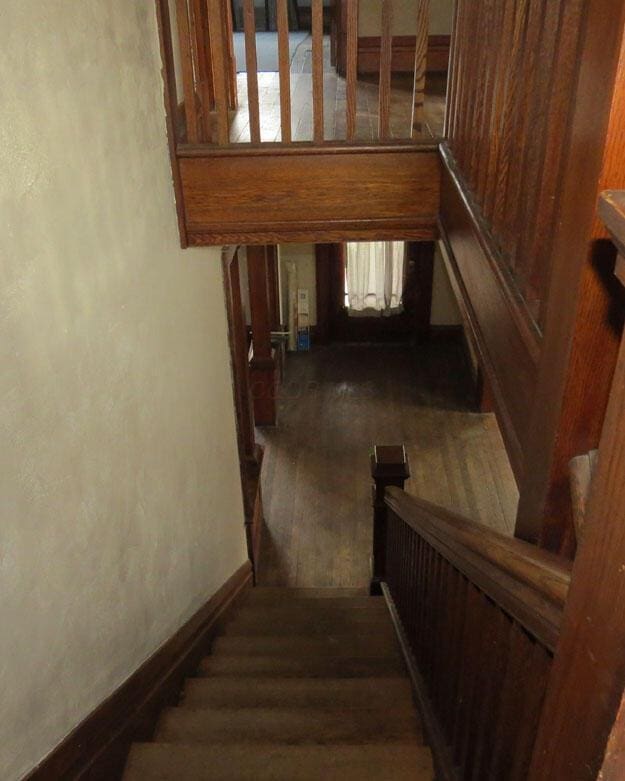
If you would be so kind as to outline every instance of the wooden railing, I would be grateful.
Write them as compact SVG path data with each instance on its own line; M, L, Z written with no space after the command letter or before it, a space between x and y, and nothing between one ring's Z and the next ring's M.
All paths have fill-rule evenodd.
M570 581L570 568L554 556L526 543L505 536L441 508L411 497L400 488L409 473L403 448L376 448L371 463L375 483L374 574L372 591L381 590L389 601L402 641L437 762L439 778L520 781L526 780Z
M501 254L501 261L540 326L544 321L543 306L546 300L553 221L561 182L561 168L572 111L571 98L578 65L575 53L579 44L585 4L579 0L502 0L494 5L488 0L457 0L451 74L445 133L450 151L466 182Z
M398 97L392 87L393 63L393 22L394 0L382 0L380 15L380 56L377 109L367 109L366 125L377 118L377 131L359 131L360 105L366 97L360 86L358 64L358 20L359 0L343 0L324 10L324 0L311 0L311 72L307 95L300 87L306 73L298 74L298 91L295 95L291 69L292 53L290 49L288 0L270 0L276 9L278 78L270 83L265 78L259 86L259 74L254 0L241 0L245 50L245 71L237 74L231 1L227 0L176 0L176 14L165 34L179 43L170 47L176 62L178 103L181 109L178 141L190 144L207 144L223 147L234 143L253 146L277 141L284 145L304 140L318 145L339 140L350 143L431 138L424 120L425 82L429 20L429 0L415 0L416 30L414 80L403 79L408 88L402 87L403 108L399 122L396 117ZM339 76L326 59L324 12L341 16L345 30L345 77ZM336 79L337 88L326 97L326 75Z

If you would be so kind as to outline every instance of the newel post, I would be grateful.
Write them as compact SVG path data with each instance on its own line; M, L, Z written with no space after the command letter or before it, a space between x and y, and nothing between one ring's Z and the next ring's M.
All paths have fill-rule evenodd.
M381 584L386 578L387 507L384 500L386 487L393 486L403 489L406 481L410 476L409 465L404 445L398 446L375 446L371 456L371 472L374 483L372 491L373 495L374 520L373 533L372 577L370 591L371 595L381 595Z

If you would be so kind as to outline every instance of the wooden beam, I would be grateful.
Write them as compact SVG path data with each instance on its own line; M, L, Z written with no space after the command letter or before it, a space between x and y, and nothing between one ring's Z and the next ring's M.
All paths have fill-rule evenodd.
M223 13L224 12L222 0L207 0L210 20L209 31L214 73L214 88L217 117L217 142L224 147L229 144L229 118L228 114L229 98L229 83L227 53L225 37L225 25Z

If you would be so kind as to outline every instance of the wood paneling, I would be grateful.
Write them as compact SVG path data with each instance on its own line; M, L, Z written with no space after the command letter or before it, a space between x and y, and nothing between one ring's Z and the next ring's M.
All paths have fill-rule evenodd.
M624 310L611 280L614 252L595 223L597 187L624 186L625 158L623 64L614 88L622 35L622 5L616 1L508 0L504 2L459 0L456 9L444 157L452 176L455 194L444 183L441 210L442 233L447 235L456 287L460 290L492 392L521 489L517 535L571 555L575 551L567 466L572 457L596 447L604 414ZM485 271L478 243L489 257L490 269ZM460 202L471 216L471 230L461 215Z
M260 150L256 155L222 151L209 157L200 149L189 151L180 160L188 230L192 244L259 243L277 243L281 241L303 241L368 240L379 238L431 240L437 236L437 219L439 203L440 169L438 154L430 147L399 146L378 148L282 149Z
M541 257L540 264L548 280L550 293L543 306L544 342L535 395L535 402L527 439L527 474L521 489L517 533L525 539L538 540L546 547L573 555L575 542L568 484L568 464L571 458L598 446L625 313L625 296L612 277L616 253L597 217L597 201L600 190L610 187L625 187L625 52L623 34L625 7L616 0L592 0L588 6L576 89L571 99L575 109L569 123L569 139L559 191L557 219L550 227L550 255Z
M625 556L625 381L625 340L621 346L599 448L598 462L584 529L583 541L575 561L570 592L540 727L539 739L532 766L531 781L572 780L603 778L615 781L622 776L623 762L616 754L622 747L622 732L615 734L606 758L608 739L617 721L625 686L625 580L622 575ZM607 774L598 776L605 757Z
M27 777L28 781L45 781L76 778L113 779L121 777L130 744L134 741L144 741L150 739L162 708L178 699L184 679L196 670L200 660L206 653L208 644L218 625L252 583L251 565L247 562L235 573L205 605L138 669L129 677L125 683L91 714Z
M442 232L448 251L446 259L457 298L463 309L479 354L481 364L491 389L502 432L517 479L521 478L524 464L523 447L536 379L539 345L538 336L525 308L515 295L501 269L501 259L495 247L488 241L472 206L463 196L462 185L452 161L445 155L447 166L443 173L441 197Z

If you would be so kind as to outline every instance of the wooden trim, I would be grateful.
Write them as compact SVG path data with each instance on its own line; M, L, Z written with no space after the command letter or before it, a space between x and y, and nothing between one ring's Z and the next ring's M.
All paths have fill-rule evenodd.
M188 245L184 204L184 196L181 179L179 161L177 155L177 132L179 112L178 100L176 92L175 67L173 53L171 21L169 11L169 5L167 0L155 0L156 12L162 63L163 95L165 109L168 146L174 187L175 203L181 248L185 249Z
M360 36L357 42L358 75L379 74L380 62L381 36ZM426 73L443 73L448 71L451 43L451 35L429 35L427 46L427 58ZM416 36L393 36L392 43L392 73L413 73L415 64Z
M395 604L387 584L383 582L380 587L388 608L412 685L414 695L428 743L433 755L436 781L459 781L458 773L450 750L427 693L427 688L411 649Z
M28 781L43 781L83 777L109 779L120 778L131 742L150 740L161 709L177 699L184 679L193 673L206 651L210 638L215 635L223 619L251 584L252 578L251 564L246 561L192 618L188 621L142 665L106 700L99 706L39 765L26 777Z

